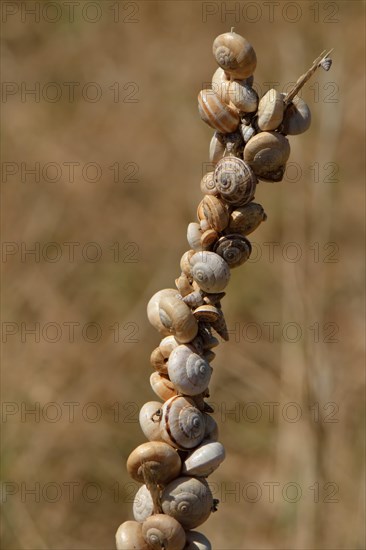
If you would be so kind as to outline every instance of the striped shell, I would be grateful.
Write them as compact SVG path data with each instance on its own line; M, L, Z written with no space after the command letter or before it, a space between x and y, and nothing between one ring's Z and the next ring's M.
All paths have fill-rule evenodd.
M227 104L223 103L213 90L201 90L198 95L198 106L201 119L214 129L222 133L228 133L235 132L239 125L240 119L238 112Z
M192 399L180 396L176 396L165 402L162 407L161 430L161 435L164 441L168 443L177 449L186 450L192 449L200 444L204 437L206 428L206 424L202 413L197 408Z
M216 166L214 173L214 178L216 187L222 199L228 203L234 205L242 205L247 203L253 198L256 187L257 179L249 164L234 156L229 155L220 160Z

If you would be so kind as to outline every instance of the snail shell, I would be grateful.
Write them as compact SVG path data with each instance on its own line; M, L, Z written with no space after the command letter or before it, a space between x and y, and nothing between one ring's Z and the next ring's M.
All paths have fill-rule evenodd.
M160 430L160 425L161 411L162 403L155 401L149 401L142 406L140 410L139 417L139 422L142 430L146 438L150 441L162 441Z
M220 315L219 309L212 305L208 304L204 304L204 305L197 307L194 311L194 315L198 321L208 322L209 323L213 323L217 321L219 319Z
M207 250L210 249L213 244L218 240L219 236L218 232L216 230L212 229L208 229L202 234L201 239L201 245L203 250Z
M205 433L206 425L201 412L196 408L193 399L177 396L165 402L162 407L161 430L161 436L163 440L174 447L182 450L191 449L199 445L203 439Z
M291 135L296 135L300 134L304 132L310 127L311 121L311 114L310 110L308 106L303 99L298 96L295 96L290 104L285 111L283 119L283 125L281 130L284 134Z
M240 118L238 113L235 109L221 101L217 94L212 90L201 90L198 96L198 108L201 119L214 129L222 133L230 133L235 131L238 127L240 122Z
M197 210L197 216L199 220L206 219L209 227L218 232L223 231L227 227L229 220L229 213L226 204L221 200L219 198L212 195L205 195L205 196L200 203Z
M162 375L157 372L153 372L150 377L150 383L151 387L155 393L158 397L165 401L169 399L175 395L177 395L177 391L172 382L166 376Z
M229 104L230 99L229 98L229 94L230 78L226 75L224 70L220 66L213 75L212 80L212 88L219 97L223 102Z
M189 223L187 230L187 237L188 243L193 250L198 251L202 250L201 241L202 234L200 226L198 223L192 222L193 223Z
M217 441L218 437L218 426L216 422L212 416L204 413L204 418L206 429L205 427L204 440L205 442L212 441Z
M209 147L209 158L210 162L215 164L224 156L225 150L225 144L222 139L222 134L218 133L220 132L215 132L212 138L211 139Z
M160 303L161 297L176 297L180 294L174 289L164 289L155 293L151 298L148 303L147 308L147 314L149 321L162 335L166 336L170 334L169 329L163 325L159 313Z
M183 301L180 295L178 293L174 296L164 296L160 299L159 306L159 315L162 325L171 332L179 343L183 343L190 342L196 335L198 331L198 325L190 309Z
M148 468L152 478L156 484L166 484L178 476L181 469L181 460L177 451L165 442L147 442L138 446L129 456L127 462L127 471L132 478L141 483L145 482L142 465L144 465Z
M133 506L133 515L135 520L139 522L144 522L147 518L153 514L154 509L154 505L153 500L149 491L146 485L142 485L137 492L134 499Z
M255 51L251 45L246 39L234 32L228 32L218 36L214 41L213 46L213 53L218 64L225 72L229 74L232 79L242 79L250 77L254 73L257 62Z
M225 458L225 450L222 444L218 442L203 442L200 446L195 449L188 457L183 464L182 474L187 475L201 477L208 477L212 472L216 470Z
M134 521L126 521L120 525L117 531L115 536L116 540L116 546L117 550L130 550L134 549L139 550L150 550L150 548L146 542L142 534L142 524L138 522Z
M263 208L259 203L251 202L243 206L236 208L230 215L229 225L227 229L227 233L238 233L244 236L253 232L261 223L267 219L266 215Z
M260 100L258 105L257 120L258 127L263 131L267 131L274 130L279 127L283 119L284 107L285 107L282 94L274 89L270 89Z
M180 267L182 272L189 278L191 275L191 269L190 260L193 255L194 255L195 251L193 250L187 250L182 256L180 262Z
M194 477L179 477L167 485L163 491L161 499L162 508L164 513L173 517L186 529L193 529L207 520L213 508L213 499L212 494L207 483L204 479L198 479Z
M187 276L187 275L182 272L180 276L175 281L176 286L181 296L184 297L191 292L192 292L193 289L191 285L190 281Z
M192 346L185 345L181 345L173 350L169 358L168 367L169 377L178 391L184 395L195 396L203 392L208 387L212 372L212 368L206 360L197 354Z
M209 540L201 533L194 531L186 531L186 545L184 550L213 550Z
M153 550L182 550L185 548L186 540L186 536L183 528L177 520L170 516L163 514L155 514L147 519L142 526L142 534L149 548Z
M192 256L191 260L192 272L192 277L204 292L211 293L221 292L228 284L230 277L230 269L226 262L216 253L207 251L198 252Z
M162 340L157 348L155 348L151 354L150 359L151 364L155 370L162 374L167 374L167 364L169 356L172 350L179 345L174 336L167 336Z
M290 154L290 146L287 138L277 132L261 132L253 137L246 145L244 151L244 159L251 167L258 178L271 181L280 181L283 177L285 166Z
M251 245L248 239L238 234L232 234L221 237L216 244L213 250L222 257L231 268L237 267L241 265L249 259L252 249Z
M224 201L230 204L242 205L250 201L254 195L256 187L257 179L251 167L245 162L239 158L230 155L220 160L216 167L214 173L214 178L217 190Z
M213 194L211 195L217 194L217 192L214 181L213 176L213 171L209 172L208 172L202 177L200 185L201 190L203 194Z
M249 86L243 81L234 80L230 82L228 89L228 95L231 102L241 113L251 113L257 111L258 101L258 96L254 89Z

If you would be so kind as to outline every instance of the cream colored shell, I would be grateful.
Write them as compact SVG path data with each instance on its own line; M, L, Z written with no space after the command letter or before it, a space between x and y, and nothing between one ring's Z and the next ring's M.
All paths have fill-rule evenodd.
M168 371L169 377L177 390L184 395L195 396L200 394L207 389L211 378L212 369L207 361L195 352L194 346L186 345L180 345L171 352L168 363Z
M177 396L165 402L162 407L161 430L161 436L163 440L177 449L186 450L192 449L200 444L204 437L206 428L206 424L203 415L197 408L193 400L185 397Z
M148 517L152 515L154 510L154 506L152 498L149 490L146 485L142 485L137 492L134 499L133 506L133 515L135 520L139 522L144 522Z
M247 144L244 149L244 159L251 167L258 178L271 181L280 181L283 177L285 166L290 154L290 146L287 138L277 132L261 132L252 138Z
M186 540L186 536L183 528L177 520L170 516L163 514L155 514L145 521L142 526L142 533L151 550L182 550L185 548Z
M116 546L117 550L130 550L134 549L139 550L150 550L150 548L146 542L142 534L142 524L138 522L134 521L126 521L120 525L117 531L115 536L116 542Z
M203 442L200 446L195 449L188 457L183 464L182 473L185 475L200 477L208 477L211 473L217 469L225 458L225 451L223 445L218 442Z
M162 441L163 439L161 435L160 428L160 424L162 403L155 401L149 401L142 406L139 413L139 423L142 430L146 438L150 441Z
M197 323L190 309L183 301L179 293L175 295L163 296L159 302L159 313L160 321L164 327L173 335L179 343L184 343L189 342L197 335L198 329Z
M149 476L158 484L165 484L172 480L179 475L181 468L181 460L176 450L166 443L153 441L155 442L147 442L140 445L132 451L127 460L127 471L132 478L141 483L145 483L144 472L144 468L148 468Z
M214 41L213 46L213 53L219 66L234 79L242 79L250 77L254 73L257 62L255 51L249 42L242 36L234 32L228 32L218 36Z
M230 213L229 225L226 232L229 233L238 233L244 236L253 232L261 223L267 219L266 215L263 208L259 203L251 202L241 207L238 207Z
M157 372L153 372L150 377L150 383L151 387L157 396L164 401L165 401L177 394L177 390L173 384L166 375L163 375Z
M268 131L277 129L283 120L284 108L285 107L282 94L274 89L270 89L259 101L257 114L258 118L257 120L258 126L262 131Z
M230 279L230 270L227 264L219 255L209 251L204 251L202 252L198 252L191 257L192 275L193 278L202 290L208 293L215 293L220 292L225 289Z

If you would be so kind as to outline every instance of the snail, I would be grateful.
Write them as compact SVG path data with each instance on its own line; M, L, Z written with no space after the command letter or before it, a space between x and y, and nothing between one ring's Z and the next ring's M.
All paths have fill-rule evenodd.
M219 255L209 251L204 251L202 252L198 252L193 255L190 262L192 267L191 269L193 278L202 290L208 293L214 293L221 292L228 284L230 277L230 270L227 264Z
M203 304L205 305L200 306L195 309L193 313L197 320L205 322L212 323L216 322L219 318L220 317L220 313L219 309L212 305L208 304Z
M224 155L226 146L223 140L223 135L216 131L211 139L209 147L209 161L215 165ZM205 193L207 191L202 191ZM201 188L202 190L202 185ZM210 193L213 194L215 193Z
M250 242L243 236L236 234L230 234L220 238L215 245L214 251L222 257L231 268L237 267L241 265L249 259L252 249Z
M186 545L184 550L212 550L212 547L209 541L203 534L196 531L186 531Z
M190 223L189 224L187 230L187 237L188 243L193 250L198 251L202 250L201 240L202 234L202 232L199 224L194 222Z
M194 347L187 345L180 345L171 352L168 363L168 371L170 379L178 391L184 395L195 396L202 393L208 387L212 373L212 369L207 361L196 353Z
M216 130L222 133L228 133L233 132L238 128L240 121L239 114L237 110L221 101L217 94L212 90L201 90L198 95L198 107L200 116L203 121Z
M251 45L245 38L234 32L228 32L218 36L214 41L213 46L213 54L219 66L233 79L242 79L250 77L254 73L257 62L255 51Z
M149 474L156 484L164 484L168 483L179 475L181 468L181 460L177 451L165 442L147 442L140 445L132 451L127 460L127 471L132 478L141 483L144 483L144 467L149 468Z
M180 266L182 273L183 273L188 277L192 276L191 275L191 269L190 260L193 255L194 255L195 251L193 250L187 250L182 256L180 262Z
M208 477L212 472L216 470L225 458L225 451L223 445L218 442L203 442L202 444L189 454L188 458L184 461L182 469L182 474L191 476L204 477Z
M259 128L263 131L267 131L274 130L279 127L283 119L284 109L285 106L282 94L275 89L271 89L259 100L257 115L257 123Z
M186 536L183 528L178 521L171 516L163 514L155 514L147 519L142 526L142 532L144 539L148 545L148 548L152 550L184 550L186 543Z
M163 296L172 296L177 297L179 295L175 289L164 289L155 293L151 298L148 303L147 308L147 315L150 323L164 336L170 335L169 329L164 326L160 318L159 313L160 301Z
M304 132L310 127L311 121L311 114L310 110L308 106L303 99L296 95L293 99L289 106L286 108L283 119L283 123L280 131L287 135L296 135L300 134Z
M163 325L164 329L169 331L176 339L180 343L184 343L189 342L196 336L198 329L196 321L190 309L183 301L181 296L176 291L176 295L166 295L161 297L158 304L158 314L160 323ZM160 325L157 323L156 328Z
M202 236L201 237L201 246L203 250L209 250L214 243L218 240L219 236L218 232L215 230L210 228L203 232Z
M229 104L228 90L231 80L226 74L224 70L219 66L213 75L212 80L212 88L214 91L223 102Z
M177 390L167 376L160 374L157 372L153 372L150 377L150 383L151 387L157 396L164 401L165 401L177 394Z
M201 190L204 195L208 195L212 194L213 195L217 194L217 192L214 181L213 176L213 171L209 172L208 172L202 177L200 185Z
M170 354L173 349L179 345L176 339L172 336L166 336L160 343L158 347L153 350L150 357L150 362L155 370L162 374L167 374L167 362Z
M142 524L138 522L134 521L127 521L122 523L117 530L115 537L116 541L116 546L117 550L130 550L134 549L139 550L150 550L150 546L146 542L142 534Z
M191 285L190 281L186 274L182 272L180 276L175 280L175 282L177 289L181 295L183 297L190 293L193 289Z
M135 521L144 522L147 518L153 514L154 510L154 505L153 500L149 491L146 485L142 485L137 492L134 499L133 506L133 514Z
M167 485L164 489L161 496L161 505L164 513L173 517L186 529L192 529L198 526L208 519L214 505L212 494L207 483L204 479L200 479L193 477L179 477Z
M201 202L199 204L197 211L197 217L199 221L206 220L209 227L206 229L211 228L218 232L223 231L227 227L229 220L229 213L226 204L222 200L215 196L211 195L205 195Z
M139 417L139 423L142 430L146 438L150 441L162 441L160 430L160 426L161 412L162 403L157 401L150 401L145 403L140 410Z
M253 137L246 145L244 151L244 159L250 166L259 179L270 181L280 181L283 177L285 166L290 154L290 146L287 138L277 132L261 132Z
M228 98L231 103L242 113L253 113L257 111L258 101L258 96L254 89L246 84L245 81L234 80L229 83L228 89Z
M244 236L253 232L261 223L267 219L266 215L263 208L259 203L251 202L241 207L238 207L234 210L231 213L228 227L226 231L228 233L238 233Z
M218 162L214 171L214 178L216 187L222 199L231 205L243 205L250 201L254 195L256 187L257 179L249 164L239 158L229 155Z
M162 407L162 413L160 427L162 439L169 444L178 449L185 450L191 449L199 445L203 439L205 434L206 426L204 418L202 414L196 407L192 399L180 396L175 396L164 403Z

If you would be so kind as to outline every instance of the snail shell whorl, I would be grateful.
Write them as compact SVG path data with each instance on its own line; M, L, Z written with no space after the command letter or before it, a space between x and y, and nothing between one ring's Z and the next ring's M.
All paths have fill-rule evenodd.
M192 346L184 345L180 345L174 350L170 356L168 364L168 372L171 380L179 392L185 395L194 396L198 395L207 389L211 378L212 370L208 362L197 354Z
M146 550L150 550L150 548L146 542L142 534L142 524L138 522L134 521L126 521L120 525L117 531L115 536L116 542L116 546L117 550L129 550L133 549Z
M256 187L257 179L249 164L238 158L233 156L228 156L220 160L217 165L214 172L214 178L217 189L222 199L230 204L242 205L250 201L254 195Z
M175 395L177 395L177 391L172 382L164 375L162 375L157 372L153 372L150 377L150 383L151 387L157 396L164 401L168 400Z
M186 529L193 529L207 520L213 508L213 499L212 494L207 483L204 479L200 479L193 477L181 477L174 480L163 489L161 500L162 508L164 513L173 517Z
M217 192L213 176L214 172L212 171L208 172L202 177L200 185L201 190L203 194L210 194L214 195L218 193ZM222 154L220 158L223 156Z
M221 292L228 284L230 277L230 269L226 262L217 253L206 251L198 252L191 257L192 273L193 278L202 290L208 293L214 293Z
M169 330L174 336L179 343L184 343L189 342L197 335L198 329L197 323L190 309L183 301L178 292L176 296L163 296L159 303L159 315L161 322L165 328Z
M287 138L277 132L261 132L253 137L247 144L244 149L244 159L251 167L258 178L271 181L280 181L283 177L285 166L290 154L290 146Z
M252 46L245 38L234 32L228 32L218 36L214 41L213 46L213 53L219 66L234 79L244 79L250 77L255 71L257 61L255 52Z
M141 483L145 482L142 467L143 464L147 466L153 480L158 484L166 484L178 476L181 469L181 460L176 450L164 442L147 442L140 445L132 451L127 460L127 471L132 478Z
M222 102L219 97L215 94L213 90L201 90L198 95L198 106L201 119L210 126L221 133L229 133L233 132L238 128L240 121L239 115L236 109Z
M206 220L210 228L211 228L218 232L223 231L227 226L229 222L229 214L227 206L221 199L215 196L211 195L205 195L205 196L200 203L197 210L197 216L200 221Z
M236 234L222 236L214 247L214 251L222 257L226 261L230 268L238 267L239 266L249 259L252 249L250 242L243 236Z
M186 536L183 527L173 517L163 514L156 514L145 521L142 526L142 533L144 538L150 549L155 550L182 550L185 548L186 540Z
M165 402L162 407L161 431L161 435L164 441L176 448L183 450L191 449L199 445L203 439L205 432L206 426L204 418L202 414L196 407L192 399L179 396L176 396Z
M154 505L153 500L149 491L146 485L142 485L137 492L134 499L133 506L133 515L135 520L139 522L144 522L147 518L153 514L154 509Z

